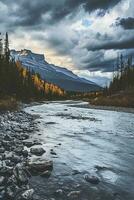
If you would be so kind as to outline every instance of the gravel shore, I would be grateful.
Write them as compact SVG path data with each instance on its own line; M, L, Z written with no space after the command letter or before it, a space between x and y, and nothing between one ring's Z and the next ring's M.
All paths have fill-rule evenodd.
M37 174L40 175L44 174L46 172L51 173L53 166L52 161L47 160L42 160L38 159L42 155L46 152L42 147L42 144L36 140L32 140L32 134L38 131L37 124L35 120L37 116L32 115L28 114L22 111L14 112L9 112L0 115L0 200L32 200L34 199L39 200L38 195L34 194L34 190L29 182L31 176L33 176ZM36 163L32 161L32 155L37 157L37 161Z

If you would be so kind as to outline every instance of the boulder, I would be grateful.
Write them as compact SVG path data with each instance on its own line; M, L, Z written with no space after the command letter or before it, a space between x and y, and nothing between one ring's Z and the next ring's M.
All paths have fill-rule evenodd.
M48 170L52 171L51 170L53 169L53 162L48 160L45 160L41 161L37 161L33 162L35 161L32 162L32 161L27 164L27 167L30 172L35 175L38 174L40 174Z
M91 183L92 184L97 184L101 181L100 180L97 176L86 174L84 177L86 181Z
M31 148L30 151L32 154L39 156L43 155L46 151L41 147L37 148Z

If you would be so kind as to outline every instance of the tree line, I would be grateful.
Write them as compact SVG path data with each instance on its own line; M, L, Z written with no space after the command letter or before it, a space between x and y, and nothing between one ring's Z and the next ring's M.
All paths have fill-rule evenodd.
M8 33L6 33L5 36L4 41L1 37L0 40L0 96L7 95L11 95L17 98L22 100L39 99L46 99L63 98L66 94L64 90L60 88L56 85L49 83L41 79L40 75L36 73L33 71L31 72L24 68L19 61L16 62L12 57L11 59L9 45Z
M110 84L108 88L107 86L104 90L104 92L107 96L107 94L112 94L122 90L134 90L134 69L133 60L132 56L129 56L125 57L121 54L122 55L118 55L116 63L114 67L113 74L113 79Z

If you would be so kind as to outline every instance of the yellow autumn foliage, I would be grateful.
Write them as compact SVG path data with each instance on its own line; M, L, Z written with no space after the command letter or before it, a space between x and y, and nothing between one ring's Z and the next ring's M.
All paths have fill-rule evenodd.
M38 75L39 74L34 74L33 76L32 74L32 79L34 83L34 84L39 91L43 91L46 95L54 95L63 96L65 95L65 91L58 87L58 86L51 83L46 82L41 79ZM22 67L21 62L17 61L16 64L19 71L24 78L25 79L29 78L28 77L28 73L29 71L25 68Z

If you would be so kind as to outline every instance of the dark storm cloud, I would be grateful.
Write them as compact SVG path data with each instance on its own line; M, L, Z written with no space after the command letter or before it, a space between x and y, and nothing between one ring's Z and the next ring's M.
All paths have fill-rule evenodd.
M16 3L17 7L16 11L12 13L10 9L10 14L15 16L17 17L14 22L14 26L27 26L25 27L38 25L44 22L44 27L46 24L49 25L58 22L64 19L66 16L71 15L76 12L79 7L82 6L84 7L85 11L89 12L89 13L99 9L98 15L104 15L104 11L112 7L121 1L121 0L71 0L57 0L59 1L51 0L34 0L30 1L24 0L19 1L17 0L16 1L6 0L4 2L1 0L0 1L8 6L15 5ZM46 14L50 15L49 16L49 17L46 21L42 16Z
M133 37L120 40L119 41L117 37L116 40L111 41L107 40L106 39L106 43L105 40L98 44L97 43L93 44L89 44L87 47L88 51L92 51L103 50L112 50L110 49L119 50L126 49L130 49L134 48L134 35Z
M24 35L29 35L32 41L36 41L38 45L39 43L46 51L48 47L53 50L60 56L69 56L72 60L76 67L80 69L88 69L94 71L98 70L109 71L113 69L114 58L106 58L105 52L112 49L115 50L120 50L120 51L134 48L134 38L132 34L126 34L122 39L121 35L123 35L126 30L121 29L122 33L117 36L117 30L121 28L115 26L115 35L110 34L110 33L106 26L106 34L102 33L96 26L92 33L86 29L84 34L81 30L75 31L75 26L79 26L74 23L81 20L86 16L87 18L87 13L91 14L96 11L94 16L98 19L102 19L102 26L103 24L103 16L107 17L106 12L110 12L111 9L120 2L125 2L122 0L0 0L1 3L7 5L5 6L9 9L5 16L9 19L2 22L5 24L5 30L11 32L17 37L24 38L20 35L19 30ZM118 26L121 26L125 29L133 29L133 18L123 18L117 20ZM83 16L79 15L79 11L82 7ZM0 12L0 19L3 20L1 16L2 15ZM88 44L87 37L90 41ZM83 12L83 8L84 9L86 13ZM72 18L76 17L73 21ZM76 25L73 27L73 23ZM99 31L101 33L95 33ZM1 23L1 27L3 26ZM90 25L88 28L90 29ZM82 44L86 44L85 46Z
M91 12L98 9L105 10L106 10L113 7L114 6L120 2L122 1L120 0L66 0L66 5L70 8L75 8L81 6L79 5L83 5L83 7L84 7L86 11Z
M110 58L106 60L105 57L105 52L101 50L95 52L85 59L82 60L82 64L83 68L88 69L91 71L98 71L100 70L104 72L108 72L113 71L113 67L115 59L116 58Z
M134 29L134 18L130 17L126 18L118 18L116 22L116 26L120 26L124 28L125 30Z

